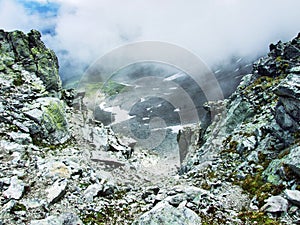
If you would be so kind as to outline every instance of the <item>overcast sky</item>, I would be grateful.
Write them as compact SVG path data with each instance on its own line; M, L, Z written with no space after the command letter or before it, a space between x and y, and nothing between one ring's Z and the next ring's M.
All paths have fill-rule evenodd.
M50 48L54 49L60 60L62 75L69 76L73 73L80 73L86 66L112 49L127 43L138 41L151 40L163 41L179 45L195 53L202 58L205 63L212 65L228 58L235 54L243 57L264 54L268 49L269 42L286 41L296 36L300 30L300 0L205 0L191 0L187 1L179 0L32 0L0 0L0 28L11 31L18 29L28 32L32 28L42 31L43 39Z

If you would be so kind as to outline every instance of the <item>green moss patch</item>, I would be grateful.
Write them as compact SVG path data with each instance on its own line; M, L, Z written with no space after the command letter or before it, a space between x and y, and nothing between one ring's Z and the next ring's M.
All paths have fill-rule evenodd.
M245 223L252 224L256 224L273 225L278 225L282 224L280 222L266 216L263 212L246 211L239 214L238 217L240 219Z

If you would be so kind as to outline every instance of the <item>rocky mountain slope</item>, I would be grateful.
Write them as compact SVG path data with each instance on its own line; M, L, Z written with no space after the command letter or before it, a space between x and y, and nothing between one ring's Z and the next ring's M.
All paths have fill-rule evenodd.
M300 83L300 36L287 43L270 44L270 54L253 64L253 73L245 76L235 92L225 101L206 103L205 108L213 117L210 126L206 129L200 125L183 128L178 137L179 149L184 138L187 156L178 173L159 173L165 162L152 152L145 149L136 149L134 140L114 134L113 130L93 120L91 114L83 104L84 93L76 93L71 90L63 90L58 73L58 65L56 55L41 42L39 32L34 30L27 34L18 31L8 32L1 30L0 35L0 208L0 224L161 224L300 224L300 218Z

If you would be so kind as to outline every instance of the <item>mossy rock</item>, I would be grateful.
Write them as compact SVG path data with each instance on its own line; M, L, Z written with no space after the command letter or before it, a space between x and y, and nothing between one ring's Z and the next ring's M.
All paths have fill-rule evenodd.
M265 171L264 171L262 175L267 181L267 182L271 183L275 185L279 185L281 181L281 179L278 173L282 164L281 160L277 159L276 159L272 161L271 161L269 165Z
M70 137L68 128L68 124L66 119L65 106L64 102L56 98L44 98L44 100L42 108L43 114L41 124L44 130L44 135L51 144L61 144L67 141Z

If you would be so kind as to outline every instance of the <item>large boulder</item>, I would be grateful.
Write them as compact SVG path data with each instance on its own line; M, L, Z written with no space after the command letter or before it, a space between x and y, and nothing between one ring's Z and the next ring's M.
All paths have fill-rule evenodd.
M159 203L151 210L142 215L141 217L133 222L133 225L162 225L160 224L169 225L194 225L196 224L201 225L201 219L196 213L189 209L185 207L180 207L176 208L172 206L165 202L160 202L162 203Z
M289 74L276 88L275 92L279 97L278 104L276 110L276 119L278 124L284 129L289 129L295 132L298 128L299 130L300 114L300 76L296 74Z
M68 128L68 124L66 119L65 106L64 102L56 98L48 97L43 98L39 98L36 102L39 107L38 108L34 108L24 112L27 117L39 125L40 131L36 134L35 130L31 130L31 134L35 137L37 141L45 140L51 143L55 144L64 143L68 140L70 136Z
M298 146L293 148L292 148L290 152L287 156L283 158L283 164L287 165L287 166L297 174L300 176L300 147Z

